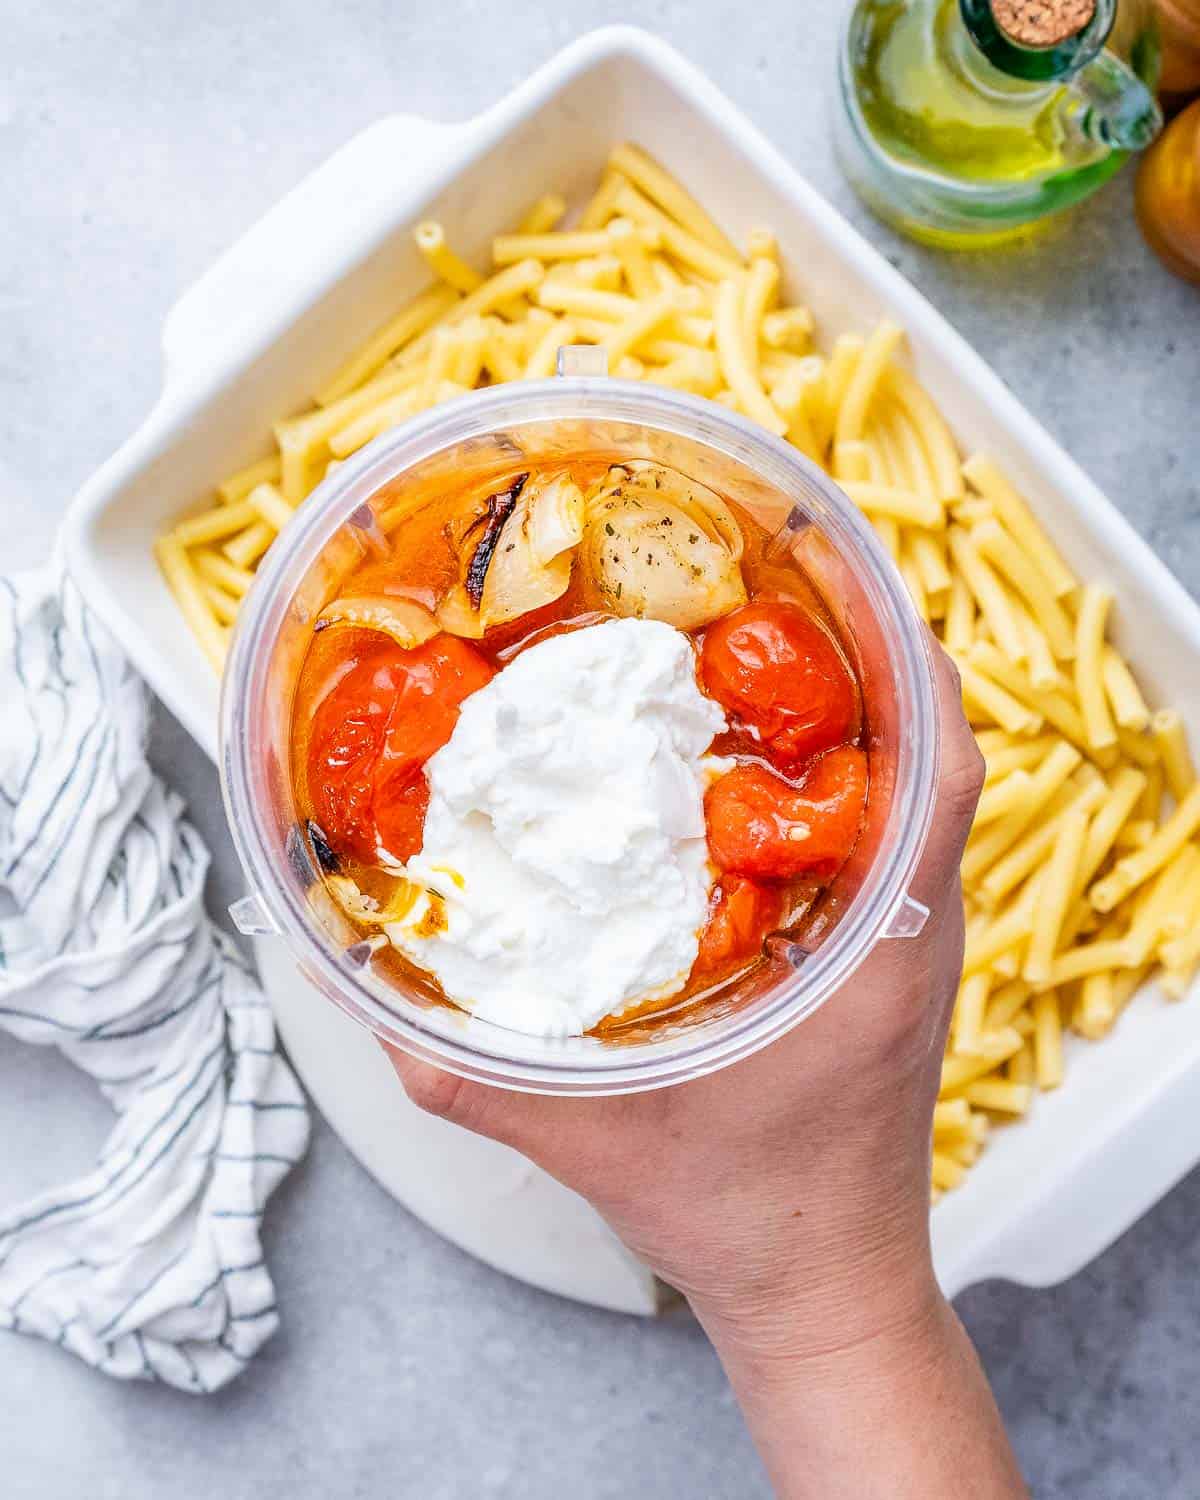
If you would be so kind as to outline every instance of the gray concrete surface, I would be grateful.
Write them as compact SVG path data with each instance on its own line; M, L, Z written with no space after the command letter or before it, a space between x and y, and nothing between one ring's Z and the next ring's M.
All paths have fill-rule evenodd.
M942 257L901 243L866 217L837 176L823 123L837 4L650 0L635 13L607 0L413 5L405 0L304 0L1 2L5 60L0 76L0 562L5 569L44 556L72 491L141 418L157 392L159 327L171 302L237 233L354 131L391 109L456 119L493 100L571 37L607 20L636 20L676 42L936 302L1112 496L1195 593L1200 590L1200 300L1150 259L1131 220L1128 176L1040 242L983 259ZM160 1389L117 1386L33 1341L0 1338L0 1494L8 1500L175 1500L498 1495L526 1497L761 1496L768 1490L714 1356L695 1327L682 1318L653 1326L573 1306L517 1285L470 1261L389 1202L321 1125L310 1158L272 1204L268 1235L284 1328L238 1386L204 1403ZM984 1285L960 1298L1037 1496L1185 1500L1200 1489L1195 1393L1200 1383L1200 1175L1194 1175L1084 1274L1048 1292ZM0 1202L80 1167L106 1127L106 1111L60 1060L0 1039ZM217 855L213 909L236 882L210 767L164 714L155 737L158 760L185 789Z

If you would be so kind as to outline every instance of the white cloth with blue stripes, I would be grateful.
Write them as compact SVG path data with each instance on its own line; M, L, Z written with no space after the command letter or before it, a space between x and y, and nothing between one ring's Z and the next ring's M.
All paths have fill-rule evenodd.
M97 1082L118 1117L90 1173L12 1209L0 1204L0 1327L47 1338L112 1376L157 1379L191 1392L211 1392L236 1376L279 1324L274 1290L259 1232L266 1199L306 1149L309 1119L298 1083L276 1047L273 1017L252 974L232 943L207 920L202 899L209 854L146 761L147 693L127 662L56 565L0 581L0 997L0 1025L25 1043L54 1045Z

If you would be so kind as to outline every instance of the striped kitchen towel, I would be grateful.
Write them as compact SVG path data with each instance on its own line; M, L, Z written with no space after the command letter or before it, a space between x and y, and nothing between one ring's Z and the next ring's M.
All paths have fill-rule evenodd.
M144 754L148 709L146 689L57 565L0 581L0 1026L25 1043L54 1045L94 1079L116 1112L115 1123L90 1173L0 1214L0 1326L52 1340L108 1374L159 1380L192 1392L212 1392L237 1374L279 1324L275 1297L259 1234L266 1199L306 1149L309 1121L300 1088L277 1048L271 1013L243 958L206 917L202 900L208 852L182 814L182 804L150 771Z

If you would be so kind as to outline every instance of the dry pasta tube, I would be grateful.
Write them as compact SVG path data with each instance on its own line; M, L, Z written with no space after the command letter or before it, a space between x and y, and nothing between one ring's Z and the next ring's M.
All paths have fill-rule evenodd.
M615 204L617 196L623 187L629 185L623 175L610 167L603 175L598 189L584 209L579 221L579 228L583 230L597 229L603 227L616 211Z
M463 393L463 388L452 382L442 380L432 387L424 382L371 409L330 438L329 447L337 458L346 458L382 432L431 405Z
M201 580L200 588L218 621L224 625L232 625L236 620L240 604L240 600L209 580Z
M736 264L741 258L737 250L701 206L683 187L676 178L638 147L627 143L617 147L610 153L609 164L694 237Z
M540 234L512 234L496 236L492 242L492 255L495 265L502 266L532 258L542 261L571 261L588 257L613 255L620 239L626 236L635 239L643 249L657 249L662 237L656 227L630 225L626 220L624 229L615 234L611 227L601 230L564 231Z
M975 972L994 967L999 956L1025 942L1033 928L1033 911L1037 882L1035 877L1017 901L987 924L977 936L968 938L964 950L963 973L965 977Z
M774 260L762 257L753 260L745 279L742 296L743 343L750 366L757 372L759 365L759 346L763 319L768 308L777 297L780 275L778 264Z
M1076 623L1075 676L1076 695L1082 712L1086 737L1091 750L1102 750L1117 743L1117 732L1103 687L1102 664L1106 623L1112 595L1095 584L1087 584L1082 592Z
M1032 794L1033 781L1028 771L1017 768L1002 780L985 787L977 806L973 827L979 827L1021 808Z
M960 1185L965 1175L965 1167L947 1154L935 1150L931 1160L931 1174L933 1186L937 1189L944 1190L952 1189Z
M969 533L956 524L948 530L948 541L954 562L966 582L1004 655L1014 664L1025 660L1026 645L1019 623L999 579L979 553Z
M887 383L898 404L902 407L916 431L922 448L933 471L938 498L945 502L952 502L960 498L963 492L962 475L956 446L945 421L932 399L912 374L894 363L887 372Z
M1016 599L1011 599L1011 604L1024 640L1026 655L1026 667L1032 687L1042 691L1053 691L1061 685L1062 681L1049 641L1041 628L1026 608Z
M484 282L484 276L455 254L448 244L442 224L436 221L425 221L415 226L414 239L418 249L435 275L459 292L466 294L476 291Z
M194 548L190 554L191 560L201 578L218 586L224 591L240 598L246 594L255 576L249 569L240 568L218 553L207 548Z
M559 193L551 192L543 195L534 202L519 223L516 232L522 234L539 234L548 232L556 227L567 211L566 199Z
M930 500L942 505L934 470L920 436L907 411L890 393L890 384L885 386L875 405L878 412L880 433L895 483L914 490Z
M1082 718L1074 704L1061 692L1039 690L1033 687L1026 674L992 643L977 639L967 655L970 662L1029 708L1054 726L1064 738L1086 753L1089 748Z
M1046 866L1041 895L1035 910L1033 926L1021 976L1030 983L1040 983L1048 980L1059 943L1060 932L1071 898L1088 828L1088 815L1076 809L1065 814L1052 852Z
M651 298L661 291L672 289L661 284L645 246L643 236L653 232L624 219L613 219L605 230L611 240L612 250L619 262L632 295L640 299Z
M1104 796L1104 785L1102 781L1078 789L1068 786L1061 789L1062 805L1056 797L1048 804L1042 818L1000 858L992 866L975 890L975 896L985 908L995 910L1001 901L1046 860L1064 826L1064 817L1071 811L1090 812Z
M749 259L764 258L779 261L779 248L775 235L768 228L760 226L749 230L746 242L746 253Z
M1077 652L1070 620L1048 587L1035 565L995 519L979 522L971 528L970 536L980 554L996 567L1025 603L1045 636L1056 658L1063 660L1072 660Z
M1035 1081L1035 1073L1033 1049L1028 1042L1024 1042L1020 1049L1007 1061L1006 1070L1008 1080L1015 1083L1032 1085Z
M966 659L957 659L964 701L968 711L968 717L974 720L973 710L978 710L1011 734L1035 734L1042 727L1042 719L977 670Z
M903 338L903 331L898 324L886 319L881 321L867 342L855 368L838 411L834 438L835 446L860 439L864 432L868 411L875 397L885 370Z
M1123 657L1111 645L1105 645L1102 652L1101 671L1104 690L1116 722L1122 728L1139 733L1150 725L1150 713L1136 681Z
M854 440L834 444L831 467L833 475L845 489L847 482L870 482L872 478L872 448L863 440ZM881 491L889 488L877 478L874 483ZM903 497L907 507L907 498L902 490L892 492L898 497ZM859 499L860 508L867 508ZM882 462L878 466L882 472Z
M742 316L742 290L739 282L731 278L723 281L718 289L714 323L716 349L722 372L743 410L773 433L782 436L787 430L787 425L766 394L746 352Z
M248 502L260 518L278 532L290 521L294 513L294 508L285 501L276 487L269 483L263 483L256 487L248 497Z
M1045 990L1035 996L1033 1001L1035 1074L1038 1087L1044 1091L1060 1086L1063 1076L1062 1029L1057 993L1053 990Z
M1072 1029L1081 1035L1097 1041L1108 1033L1115 1021L1117 1012L1114 995L1113 971L1105 970L1086 976L1082 981L1077 1002L1071 1020Z
M988 1079L984 1078L967 1085L964 1091L964 1098L971 1106L1018 1115L1026 1114L1032 1098L1032 1089L1027 1085L999 1079Z
M620 292L624 272L622 261L615 255L606 254L572 261L561 261L551 265L542 284L544 288L564 285L581 287L610 292Z
M268 549L277 533L273 527L263 520L256 520L242 532L224 543L222 550L227 559L239 567L248 568L262 557Z
M1013 978L993 993L988 1004L985 1021L985 1030L992 1032L1000 1031L1014 1023L1029 1001L1032 989L1023 979Z
M721 377L714 364L706 363L707 357L703 351L692 351L688 354L677 357L665 365L647 367L645 378L649 381L675 389L687 390L700 395L713 397L721 387Z
M379 329L371 339L344 363L318 392L316 398L318 405L327 406L349 394L378 372L394 355L423 334L459 301L458 292L444 283L428 288ZM264 478L276 483L279 474L265 474Z
M960 986L953 1017L952 1030L952 1050L959 1055L979 1055L983 1039L983 1026L991 977L987 971L980 970L964 979Z
M247 498L230 504L217 507L177 523L173 531L174 539L184 547L196 546L237 534L255 521L257 514Z
M1177 802L1182 801L1196 781L1196 775L1188 749L1185 729L1181 717L1175 710L1167 709L1155 713L1151 722L1152 732L1170 792Z
M1124 941L1131 964L1142 964L1148 962L1166 931L1179 890L1186 887L1190 871L1190 856L1197 855L1193 846L1186 846L1171 863L1162 869L1151 884L1144 888L1135 902L1132 917Z
M660 292L653 297L639 304L608 332L601 342L606 349L610 360L614 364L624 356L639 348L642 343L672 319L676 311L678 299L676 293Z
M806 306L788 306L766 314L763 319L761 335L763 343L773 350L804 352L809 348L814 325L812 313Z
M1091 904L1097 911L1108 912L1146 880L1174 858L1200 826L1200 783L1196 783L1147 846L1118 861L1110 874L1095 884L1089 893Z
M246 497L258 484L266 482L277 483L280 477L281 464L279 454L273 454L236 473L217 487L219 498L226 504L231 504Z
M944 620L943 643L946 649L957 656L967 651L974 640L976 608L973 595L961 572L955 571L951 578L951 585Z
M217 620L183 546L174 536L168 535L159 539L155 546L160 568L201 648L213 666L220 670L223 665L227 649L227 633Z
M722 254L663 213L631 184L626 183L617 189L614 205L618 213L639 223L659 228L663 247L676 261L717 283L728 276L741 273L744 269L740 256Z
M915 529L908 534L913 556L927 594L941 606L934 613L939 617L944 616L953 577L947 566L945 545L941 534L935 530Z
M1136 801L1142 779L1141 773L1132 768L1123 767L1116 773L1110 787L1103 782L1093 784L1079 795L1079 807L1088 811L1098 803L1097 810L1089 825L1087 836L1072 890L1073 897L1078 898L1100 865L1110 852Z
M941 1133L965 1133L970 1130L971 1110L965 1098L938 1102L935 1106L933 1118L933 1127L935 1135Z
M1024 806L984 829L980 836L970 841L962 862L963 879L970 884L982 878L995 862L1012 847L1080 763L1081 758L1077 749L1061 741L1031 775L1032 786Z
M940 506L915 492L884 485L847 479L843 487L850 496L863 510L872 515L888 515L904 524L924 528L936 528L944 525L944 516Z
M281 456L280 490L287 503L296 506L311 489L313 469L326 460L329 438L366 412L418 383L424 377L420 368L389 368L352 392L318 410L300 417L277 423L274 430Z
M984 455L976 454L962 464L962 473L977 492L990 502L1009 531L1042 572L1052 593L1058 598L1072 593L1078 582L1049 539L1024 500L1008 482L994 463Z
M1023 1039L1018 1031L1011 1027L995 1034L990 1056L966 1057L956 1056L948 1057L943 1061L939 1096L960 1094L968 1084L991 1072L1022 1049Z

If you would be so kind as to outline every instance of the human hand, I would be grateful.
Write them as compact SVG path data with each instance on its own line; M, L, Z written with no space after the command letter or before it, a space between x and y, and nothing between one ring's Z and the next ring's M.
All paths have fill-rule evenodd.
M847 1403L852 1389L872 1389L920 1370L933 1388L950 1381L961 1391L983 1382L933 1276L929 1240L930 1138L943 1051L961 967L963 923L958 867L982 782L983 761L963 716L953 664L935 646L942 754L935 819L911 893L931 910L917 938L882 942L846 985L810 1019L753 1057L703 1078L653 1092L593 1100L521 1095L460 1079L389 1048L406 1092L422 1108L515 1148L592 1202L624 1242L663 1279L684 1293L718 1348L776 1477L787 1476L786 1455L777 1453L781 1400L815 1414L831 1388ZM891 1494L904 1495L893 1460L883 1459ZM860 1467L847 1494L872 1495ZM827 1498L843 1493L827 1474L816 1492ZM1024 1493L1018 1488L976 1488L977 1495ZM993 1449L998 1423L984 1423Z
M981 780L981 759L960 710L952 665L938 654L942 766L934 823L913 892L931 911L919 938L881 943L846 986L801 1026L757 1055L709 1076L659 1091L612 1098L574 1099L521 1095L458 1079L394 1050L392 1058L409 1095L423 1108L516 1148L594 1203L624 1241L705 1317L744 1324L777 1323L781 1297L811 1307L811 1334L816 1343L857 1336L883 1312L869 1288L894 1308L902 1288L919 1297L929 1284L928 1228L930 1123L946 1030L961 964L962 914L957 868Z

